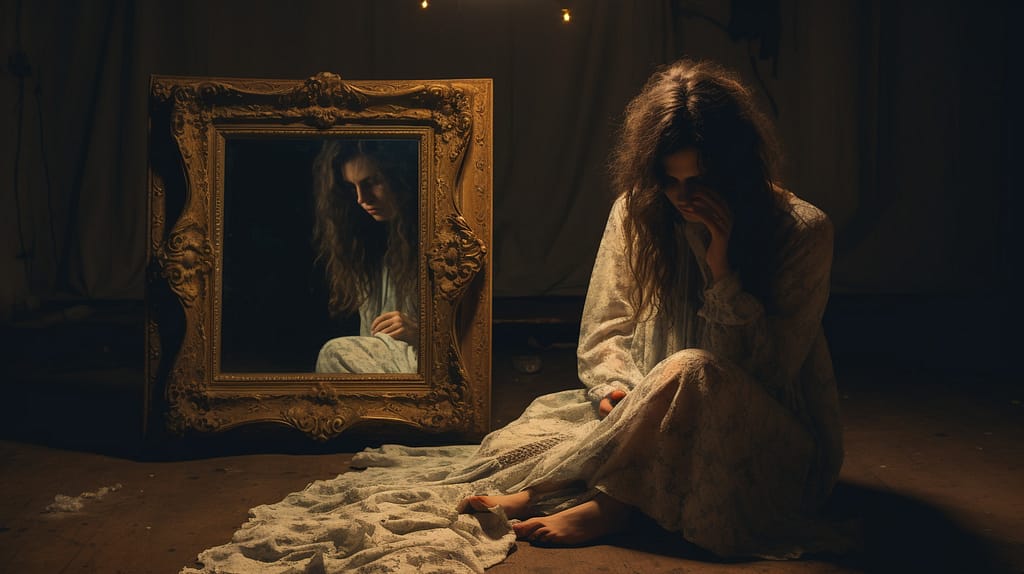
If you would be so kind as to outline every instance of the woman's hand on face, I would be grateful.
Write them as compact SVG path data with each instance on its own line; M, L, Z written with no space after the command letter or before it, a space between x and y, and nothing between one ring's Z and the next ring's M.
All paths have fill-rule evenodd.
M662 190L669 201L680 213L686 221L703 223L710 231L711 237L706 256L714 281L722 278L730 272L727 255L729 239L734 221L733 215L727 203L721 195L715 191L716 179L705 174L701 166L700 152L696 148L690 147L669 154L662 159L665 178L662 184Z
M619 390L613 390L600 401L599 406L599 417L604 419L612 410L627 394L625 391Z
M386 334L397 340L400 340L410 344L414 344L418 338L418 324L413 318L406 314L398 311L392 311L381 314L372 322L370 331L372 335L382 334Z
M707 227L711 236L711 240L707 250L707 262L715 281L730 273L728 258L728 246L733 224L733 215L727 203L718 193L707 187L700 186L689 195L687 203L678 207L681 213L687 218L699 221Z

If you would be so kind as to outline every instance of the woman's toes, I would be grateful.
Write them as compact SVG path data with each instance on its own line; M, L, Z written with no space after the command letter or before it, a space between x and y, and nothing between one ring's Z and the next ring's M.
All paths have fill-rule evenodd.
M457 511L460 513L465 513L486 512L494 506L486 496L474 495L475 496L470 496L462 500L457 507Z
M513 529L518 539L526 540L531 538L537 530L543 527L543 524L536 520L528 520L513 525Z

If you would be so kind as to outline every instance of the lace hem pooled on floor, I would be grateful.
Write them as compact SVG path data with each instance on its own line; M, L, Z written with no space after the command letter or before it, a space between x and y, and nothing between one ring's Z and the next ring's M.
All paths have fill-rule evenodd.
M329 480L318 481L276 503L252 508L249 521L235 533L230 543L203 551L198 558L200 567L183 569L181 574L290 574L307 573L478 572L503 560L514 547L515 536L503 512L459 514L455 511L459 501L473 493L471 483L442 484L468 461L478 447L410 448L387 446L358 454L353 465L369 465L366 470L346 473Z

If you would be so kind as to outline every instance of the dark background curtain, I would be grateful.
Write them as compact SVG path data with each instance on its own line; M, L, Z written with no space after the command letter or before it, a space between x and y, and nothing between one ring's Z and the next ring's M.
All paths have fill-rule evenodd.
M495 296L583 295L614 190L608 184L606 161L624 105L656 67L682 55L714 59L740 72L774 110L787 155L785 184L830 214L838 228L834 292L857 294L957 295L998 302L967 309L966 313L997 313L1019 285L1020 202L1011 190L1019 117L1010 100L1019 84L1007 46L1011 20L1003 3L848 0L835 1L671 0L433 0L425 11L415 0L316 1L224 0L175 2L2 0L0 32L7 61L0 85L3 127L0 133L0 317L9 318L50 299L137 299L143 296L147 188L146 183L147 88L150 74L301 78L331 70L351 79L486 77L494 78L494 256ZM560 22L562 6L572 8L573 22Z

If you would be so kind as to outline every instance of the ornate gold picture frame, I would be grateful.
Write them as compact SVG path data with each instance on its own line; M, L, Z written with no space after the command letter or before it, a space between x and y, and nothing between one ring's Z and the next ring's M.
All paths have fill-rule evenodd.
M488 431L490 414L492 87L490 79L407 81L347 81L329 72L301 80L286 80L153 76L151 83L147 321L147 425L179 434L211 433L256 423L286 425L322 442L368 422L476 438ZM415 253L418 282L409 314L420 330L408 343L417 353L407 372L312 372L317 349L294 333L308 334L310 342L333 326L327 308L305 299L323 277L311 244L309 170L301 163L328 140L357 143L397 141L414 151ZM275 362L273 351L294 346L300 362Z

